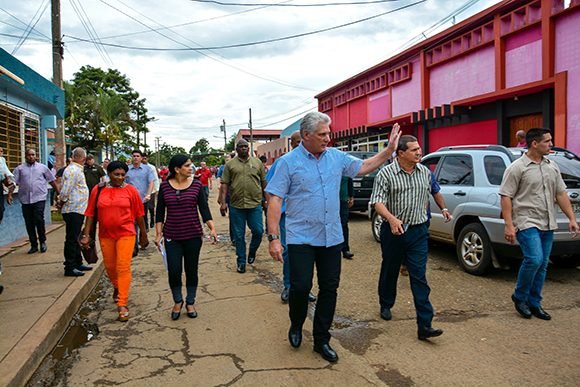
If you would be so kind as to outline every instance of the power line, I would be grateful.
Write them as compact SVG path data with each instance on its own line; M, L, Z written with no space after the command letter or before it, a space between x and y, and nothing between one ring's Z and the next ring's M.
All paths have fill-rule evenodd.
M315 4L308 4L268 3L237 3L223 2L215 0L189 0L193 2L208 3L215 4L223 6L258 6L281 7L317 7L332 6L355 5L363 5L384 3L400 1L402 0L376 0L368 1L346 2L321 3Z
M81 0L76 0L82 12L85 16L87 22L89 26L93 32L93 36L100 42L101 42L101 40L89 17L85 10ZM112 68L113 66L114 68L114 64L106 49L103 46L103 49L104 53L108 60Z
M21 35L17 35L4 33L0 33L0 36L4 36L7 37L20 39L21 37ZM29 36L28 40L31 40L44 43L50 42L50 40L46 39L34 38L30 38ZM18 43L16 43L13 45L18 45ZM17 27L16 27L14 28L19 28Z
M225 58L219 54L212 51L213 54L220 57L225 60L221 60L203 52L200 51L197 53L217 62L254 77L288 87L310 91L314 91L314 90L299 86L294 85L278 80L270 78L253 73L235 65L225 62L226 58ZM154 30L153 28L110 4L103 0L99 0L104 4L123 14L123 15L148 28L152 31L176 43L188 48L192 48L192 47L182 42L178 41L167 35L166 35L158 30ZM164 27L162 24L138 11L126 4L122 0L118 0L121 4L156 24ZM169 29L169 30L178 36L193 43L198 46L201 44L173 30Z
M28 24L21 38L18 42L16 46L11 53L11 55L15 55L22 45L27 39L34 28L40 20L44 14L48 5L51 2L48 0L43 0L35 14L31 20Z
M294 115L275 122L264 125L259 125L262 126L272 126L290 119L295 118L302 115L312 111L317 107L313 107L311 108L306 110L302 112L298 113Z
M153 51L202 51L234 48L245 47L270 43L298 38L330 31L346 27L371 20L383 16L412 7L427 1L428 0L421 0L372 16L347 23L327 28L299 34L292 35L284 37L265 40L229 45L192 48L169 48L147 47L140 47L98 42L69 35L65 36L80 42L86 42L130 50Z
M121 37L137 35L152 32L181 27L206 22L238 15L251 12L257 11L265 8L269 8L271 6L261 6L256 8L243 10L235 12L197 20L168 26L162 28L156 29L151 29L121 34L108 36L100 38L103 40L111 39ZM280 3L284 3L292 1L294 0L286 0Z
M97 43L102 43L99 39L97 34L93 27L91 22L83 8L81 3L77 0L69 0L70 3L79 20L83 26L85 30L93 42L94 45L102 59L105 64L112 66L112 62L110 58L106 52L104 47Z
M69 1L81 24L89 36L90 37L92 38L92 34L79 10L75 1L73 0L69 0ZM101 47L96 43L94 39L92 39L94 45L97 51L104 63L108 63L107 62ZM63 35L63 39L64 37L66 35Z

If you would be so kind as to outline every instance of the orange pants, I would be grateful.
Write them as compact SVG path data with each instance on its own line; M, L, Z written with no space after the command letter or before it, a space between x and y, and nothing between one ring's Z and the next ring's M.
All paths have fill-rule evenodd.
M132 276L131 271L131 262L136 236L127 236L116 239L100 238L100 244L103 256L104 263L107 274L114 287L118 290L118 306L127 306L130 286Z

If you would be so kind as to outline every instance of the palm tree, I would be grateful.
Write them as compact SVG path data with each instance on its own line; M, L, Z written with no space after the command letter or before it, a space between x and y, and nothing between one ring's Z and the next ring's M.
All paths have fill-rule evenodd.
M127 103L118 93L110 94L100 89L94 100L95 113L95 119L102 130L101 135L105 143L107 157L114 159L115 155L114 146L115 142L119 141L124 135L129 123L129 108Z

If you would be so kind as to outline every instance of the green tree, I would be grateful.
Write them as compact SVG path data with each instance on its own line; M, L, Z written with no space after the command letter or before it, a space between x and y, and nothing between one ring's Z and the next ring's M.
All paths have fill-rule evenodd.
M192 155L200 153L207 153L210 151L209 142L206 138L201 138L196 142L194 146L190 149L189 154Z
M235 150L235 148L236 134L232 134L226 146L225 152L231 152Z
M137 146L141 145L140 135L149 131L146 124L155 118L148 116L144 98L140 98L139 93L131 87L129 79L117 70L109 69L107 71L89 66L83 66L73 77L70 82L65 83L65 120L67 132L72 141L92 151L108 146L112 152L116 148L126 152ZM109 107L100 107L99 103L108 103L106 94L117 102L121 101L126 114L117 114ZM114 125L109 127L107 133L103 135L102 132L106 130L105 121L111 125L113 116L116 116ZM107 112L105 116L98 116Z

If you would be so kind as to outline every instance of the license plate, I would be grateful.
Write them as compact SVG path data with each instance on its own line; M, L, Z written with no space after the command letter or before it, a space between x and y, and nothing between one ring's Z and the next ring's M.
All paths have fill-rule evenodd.
M361 183L362 182L353 182L353 187L356 188L360 188L362 186Z

